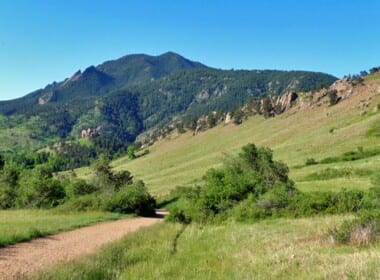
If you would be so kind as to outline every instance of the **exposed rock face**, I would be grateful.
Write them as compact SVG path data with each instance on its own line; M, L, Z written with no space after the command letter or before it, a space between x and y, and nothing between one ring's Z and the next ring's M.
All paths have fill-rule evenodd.
M56 97L55 93L52 91L42 96L38 99L38 104L41 105L45 105L47 103L54 101Z
M98 127L94 129L90 128L85 129L81 131L81 138L93 138L99 135L101 130L101 127Z
M289 91L287 92L278 98L277 98L276 102L275 106L276 105L280 108L281 112L283 112L290 109L292 105L292 101L293 103L298 97L297 93L293 91Z
M227 113L225 117L224 122L226 124L230 123L232 120L232 118L231 113Z
M196 97L196 99L198 102L204 100L204 99L208 99L210 96L208 90L202 90Z
M82 75L82 74L81 70L78 70L77 72L73 74L73 76L65 80L63 84L62 83L62 87L63 87L70 83L71 82L73 82L79 79Z
M347 98L351 96L353 93L353 86L346 77L345 79L338 80L333 83L330 88L330 90L337 90L337 94L342 100Z

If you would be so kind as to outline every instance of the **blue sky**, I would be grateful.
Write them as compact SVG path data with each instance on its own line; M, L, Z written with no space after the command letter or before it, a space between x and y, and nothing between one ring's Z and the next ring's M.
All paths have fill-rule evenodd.
M380 1L376 0L277 0L246 1L200 0L182 1L163 0L157 1L97 0L0 0L0 100L19 97L54 81L59 81L71 75L77 70L131 53L144 53L156 55L169 51L174 51L190 59L199 61L213 67L228 69L282 69L313 70L326 72L339 76L360 71L380 64Z

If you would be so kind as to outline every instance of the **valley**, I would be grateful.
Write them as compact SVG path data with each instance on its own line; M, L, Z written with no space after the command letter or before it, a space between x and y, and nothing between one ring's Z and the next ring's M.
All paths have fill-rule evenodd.
M151 115L162 121L125 123L118 117L136 120L137 112L135 107L142 99L131 93L131 88L112 93L84 104L65 135L53 134L44 135L40 121L42 116L49 116L59 106L71 108L69 103L60 103L59 93L37 110L2 117L0 134L4 134L0 203L5 210L1 210L3 232L0 240L4 246L108 220L153 215L156 207L165 208L171 212L165 222L127 235L121 234L99 250L77 255L63 262L57 260L27 276L33 279L156 279L162 277L166 279L210 279L279 278L283 279L322 278L377 278L380 274L377 264L380 260L377 232L366 241L359 238L359 243L341 242L345 223L361 222L366 230L366 221L378 221L377 175L380 169L380 144L378 130L380 119L380 78L377 72L365 75L359 84L355 79L330 80L330 85L303 91L297 88L298 98L289 103L285 112L271 114L277 107L273 103L267 111L259 113L255 106L269 102L290 89L286 86L273 95L263 92L257 95L249 112L248 95L236 100L236 94L221 100L216 88L207 103L193 104L203 87L183 90L182 78L193 80L211 74L235 77L237 83L250 81L258 73L220 72L201 68L170 74L146 85L133 85L138 90L146 87L144 92L153 98L158 86L172 87L179 80L177 95L192 93L194 98L186 109L174 110L167 119L155 112ZM101 130L92 138L73 137L84 123L95 127L100 119L103 126L106 120L117 129L108 134ZM120 147L108 155L96 145L97 137L110 136L127 141L121 146L113 146L111 138L101 138L110 147ZM258 166L251 170L243 163L244 153L257 147L257 158L247 163ZM216 123L199 128L199 124L211 117L218 103L221 115ZM136 139L147 137L154 127L164 132L127 150ZM195 118L188 125L176 126L174 120L187 115ZM168 100L159 107L169 111L172 100ZM336 102L332 103L329 94L336 89ZM242 112L241 121L236 121L236 109ZM86 107L92 101L105 107ZM290 74L270 72L268 76L286 75ZM224 188L233 198L223 196ZM17 148L28 153L17 155ZM221 193L211 193L221 186ZM177 104L181 109L186 98ZM249 192L238 193L248 186ZM202 85L212 88L214 82ZM32 136L30 128L38 128ZM246 81L238 75L248 75ZM143 107L148 111L158 107ZM76 78L62 83L76 82ZM126 127L132 128L124 135Z

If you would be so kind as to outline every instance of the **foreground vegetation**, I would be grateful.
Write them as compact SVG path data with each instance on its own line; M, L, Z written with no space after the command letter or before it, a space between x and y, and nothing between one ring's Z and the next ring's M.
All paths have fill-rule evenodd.
M148 229L144 229L133 235L128 236L121 241L103 249L98 254L65 264L36 276L35 279L377 279L380 275L380 254L378 245L362 248L333 244L326 234L329 228L339 225L342 220L350 219L350 216L329 216L303 219L274 219L263 221L253 224L238 224L231 222L221 225L213 225L203 226L196 224L189 225L183 230L181 225L168 223L157 225Z
M304 193L299 191L288 177L288 169L285 164L273 160L271 150L267 148L257 148L253 143L244 146L238 156L225 159L223 167L206 172L203 187L178 188L172 192L173 197L169 197L170 213L168 220L174 222L156 226L148 230L144 230L104 249L98 254L59 266L51 271L36 275L36 279L154 279L158 278L173 279L254 279L280 278L284 279L309 278L377 278L380 274L377 263L380 259L379 248L376 242L380 236L380 172L373 179L374 187L367 191L312 192ZM353 218L350 214L363 211L360 218ZM322 216L337 213L345 216ZM310 218L296 218L304 215ZM366 248L358 247L365 244ZM341 244L355 245L354 247Z
M44 163L29 167L18 164L13 161L5 161L0 158L0 209L24 209L28 208L37 209L47 209L56 208L67 211L105 211L121 213L127 213L139 215L155 215L155 200L149 193L141 180L134 180L132 175L127 171L116 172L112 171L107 157L103 156L94 162L93 168L96 175L91 182L87 182L81 179L76 178L75 173L68 176L54 176L51 165Z
M108 220L118 219L125 216L116 213L98 212L61 212L53 210L4 210L0 211L0 247L13 244L56 233Z
M211 169L204 175L204 185L196 187L178 188L173 191L170 199L176 202L170 208L169 220L185 223L189 223L193 221L200 223L206 223L231 219L242 221L252 221L274 217L300 217L327 214L350 213L366 210L375 210L379 208L380 202L380 172L376 170L373 182L374 186L367 191L359 190L341 190L337 192L330 191L308 192L302 192L297 189L293 182L289 179L287 166L283 163L273 160L272 151L267 148L258 148L253 144L244 145L238 156L226 158L222 167L217 169Z

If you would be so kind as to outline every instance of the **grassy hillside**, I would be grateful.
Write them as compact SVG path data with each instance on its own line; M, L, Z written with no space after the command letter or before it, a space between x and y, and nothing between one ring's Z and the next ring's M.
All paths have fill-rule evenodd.
M380 146L380 139L375 136L368 136L368 130L380 121L379 110L374 112L380 102L380 80L371 78L370 82L363 86L356 87L352 96L334 106L322 105L300 110L296 107L282 115L268 119L260 117L253 117L238 126L231 124L219 126L194 136L190 133L179 135L173 135L171 139L162 140L149 148L150 153L143 157L130 161L126 156L112 162L116 170L128 169L137 177L143 179L154 194L164 194L176 186L190 184L198 181L207 169L220 163L223 158L223 153L233 153L246 143L252 142L260 146L265 145L273 149L275 157L287 163L291 170L290 176L301 190L321 190L345 188L367 188L370 184L369 176L358 175L355 169L363 170L366 175L376 168L380 168L380 155L355 161L313 165L299 168L300 165L304 165L307 159L312 158L318 160L356 150L360 147L367 149ZM305 176L328 168L343 168L352 170L353 175L327 180L305 180ZM88 168L78 170L79 175L85 177L91 176ZM365 114L360 105L364 99L369 104Z
M186 226L173 223L165 223L141 231L105 248L96 254L57 267L50 271L35 275L36 279L158 279L328 279L377 279L380 275L379 265L379 243L366 247L359 247L335 244L328 231L340 225L344 220L352 219L353 215L337 215L293 219L275 218L251 224L242 224L229 220L219 224L191 224ZM326 97L321 103L302 110L300 103L284 114L273 118L252 117L241 125L221 125L194 136L190 133L172 135L170 139L164 139L149 147L150 153L131 161L126 157L120 158L112 163L116 170L128 169L137 177L143 179L151 191L158 196L163 196L177 185L190 185L200 181L206 170L223 162L223 154L228 153L234 154L244 145L250 142L271 147L276 158L288 164L291 170L290 177L296 181L297 187L304 191L323 190L338 190L342 188L369 188L372 171L380 169L380 139L376 133L380 117L380 79L371 76L364 85L355 86L352 96L330 107ZM76 171L80 177L91 177L91 172L87 167ZM358 155L362 159L346 161L346 157ZM305 165L312 160L317 164Z

